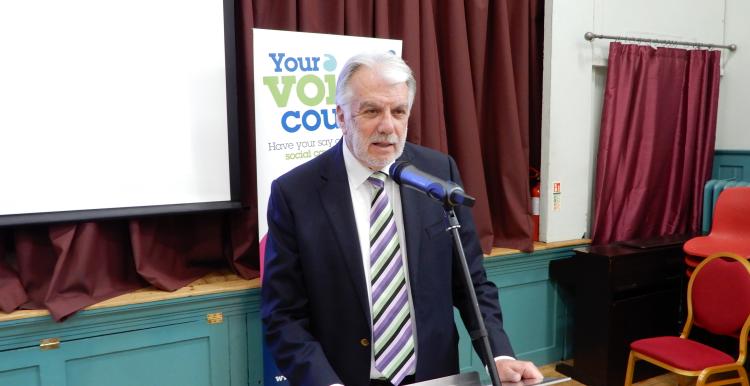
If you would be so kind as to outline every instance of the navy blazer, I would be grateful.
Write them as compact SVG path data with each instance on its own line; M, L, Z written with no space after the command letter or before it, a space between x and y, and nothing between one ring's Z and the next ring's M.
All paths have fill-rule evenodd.
M368 385L371 361L371 319L363 265L342 149L343 141L319 156L283 175L273 182L268 209L269 228L266 247L261 312L266 333L265 339L278 367L293 385L328 385L339 383L349 386ZM470 319L471 303L462 285L462 274L454 254L452 236L446 230L446 218L441 204L414 189L400 188L416 334L416 381L426 380L458 373L458 336L454 321L454 306L458 308L465 323ZM490 338L493 355L513 355L509 340L503 330L497 288L487 280L482 261L483 257L470 210L459 206L457 213L461 226L461 235L478 300ZM407 142L401 159L432 175L461 184L457 168L450 156Z

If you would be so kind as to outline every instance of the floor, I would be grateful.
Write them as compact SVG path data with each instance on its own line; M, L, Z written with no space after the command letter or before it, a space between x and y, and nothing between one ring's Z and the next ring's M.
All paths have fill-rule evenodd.
M676 374L666 374L645 380L633 384L637 386L674 386L678 385L680 380ZM564 375L556 372L555 369L556 363L545 365L540 367L540 370L544 376L548 376L552 377L557 376L564 376ZM569 381L557 384L560 386L585 386L585 385L574 380ZM690 385L690 380L686 377L682 377L682 385Z

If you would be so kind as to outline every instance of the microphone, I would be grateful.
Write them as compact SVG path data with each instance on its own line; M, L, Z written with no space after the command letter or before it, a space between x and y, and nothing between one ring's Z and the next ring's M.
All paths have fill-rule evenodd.
M457 184L450 181L446 181L431 175L420 170L408 162L404 161L397 161L389 169L390 174L394 181L399 184L421 192L434 199L446 205L453 206L463 205L471 208L475 202L475 198L466 194L462 188Z

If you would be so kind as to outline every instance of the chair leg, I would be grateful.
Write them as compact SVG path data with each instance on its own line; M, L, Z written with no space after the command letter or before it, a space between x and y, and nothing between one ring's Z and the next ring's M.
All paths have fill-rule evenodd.
M750 386L749 382L748 381L748 375L746 371L743 366L739 366L738 369L738 376L740 377L742 386Z
M694 386L696 383L696 377L692 377L690 376L677 374L675 373L674 375L678 386Z
M713 373L708 372L704 369L697 378L696 381L696 386L704 386Z
M635 363L637 359L636 359L633 351L631 350L629 354L628 364L627 366L626 375L624 383L624 386L631 386L632 384L634 369Z

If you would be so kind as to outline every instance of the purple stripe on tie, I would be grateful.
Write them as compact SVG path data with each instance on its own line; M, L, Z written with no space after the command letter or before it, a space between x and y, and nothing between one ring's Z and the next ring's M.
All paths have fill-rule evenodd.
M373 291L372 295L373 299L378 299L382 293L387 287L391 280L402 268L400 253L397 253L394 257L394 261L383 269L385 270L375 281L373 285Z
M370 220L370 224L373 224L380 215L382 211L386 208L387 202L387 198L384 193L383 193L376 203L375 202L371 208Z
M405 279L402 279L396 283L392 296L389 299L385 299L386 295L381 296L387 301L383 305L381 301L381 306L379 310L373 313L373 321L377 324L372 327L378 327L383 323L389 324L391 320L395 318L394 314L400 311L398 310L393 311L394 307L402 306L408 302L408 294L406 291L406 283ZM378 299L373 298L373 303L378 303Z
M381 256L382 252L385 248L390 242L393 238L396 233L396 228L395 223L389 221L388 228L384 231L383 231L378 239L374 241L370 251L371 255L371 266Z
M395 385L399 385L403 379L407 376L409 372L415 369L415 355L412 354L404 365L391 379L392 383Z
M376 231L374 235L370 235L370 246L374 245L376 242L382 238L382 236L387 228L391 226L395 226L395 221L392 210L389 208L385 208L383 212L384 212L385 217L382 223L377 224L373 221L370 226L370 231L374 230ZM376 238L372 239L373 236L376 236ZM377 215L380 216L380 214Z
M383 332L401 310L407 302L406 290L402 290L404 291L399 291L398 297L394 299L388 306L388 308L384 311L385 313L376 323L373 329L373 333L375 337L380 337Z
M384 178L385 180L385 174L381 172L377 172L377 173L381 173L383 177L383 179L380 179L376 177L372 176L368 177L368 182L369 182L374 186L379 189L383 188L385 183Z
M377 363L390 363L392 360L406 343L406 342L412 338L412 329L410 321L407 321L406 325L403 328L398 335L396 340L392 341L390 345L387 348L385 353L378 358Z

